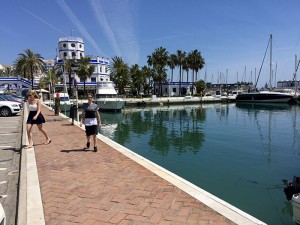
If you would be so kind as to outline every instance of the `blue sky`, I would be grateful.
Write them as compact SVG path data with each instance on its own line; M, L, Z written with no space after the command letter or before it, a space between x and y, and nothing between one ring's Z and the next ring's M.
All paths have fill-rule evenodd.
M201 70L198 78L204 79L205 73L207 82L225 82L227 73L227 82L246 81L255 81L255 70L257 75L262 62L270 34L273 34L273 81L292 79L295 66L295 55L300 55L300 0L253 0L249 1L233 0L189 0L183 1L173 0L47 0L10 0L1 2L0 25L0 64L11 65L24 50L28 48L35 53L39 53L46 59L54 59L59 38L71 35L84 38L85 46L85 54L110 58L120 55L129 66L136 63L140 66L147 65L147 57L157 48L162 46L170 53L174 53L178 50L189 52L196 49L200 51L206 63L206 67ZM262 86L269 81L269 54L264 64L259 80L259 85Z

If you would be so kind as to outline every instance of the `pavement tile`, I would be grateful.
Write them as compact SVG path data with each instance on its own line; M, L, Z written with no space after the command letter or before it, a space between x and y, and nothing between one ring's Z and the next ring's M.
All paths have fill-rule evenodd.
M33 136L37 166L45 215L46 225L65 224L78 224L82 225L111 224L136 224L140 225L145 224L170 224L174 225L179 224L220 224L224 225L235 224L226 218L187 194L181 190L125 156L103 142L98 141L98 153L82 150L86 143L84 130L57 116L43 105L42 112L47 121L44 126L53 142L48 145L44 144L45 138L35 125L33 132Z

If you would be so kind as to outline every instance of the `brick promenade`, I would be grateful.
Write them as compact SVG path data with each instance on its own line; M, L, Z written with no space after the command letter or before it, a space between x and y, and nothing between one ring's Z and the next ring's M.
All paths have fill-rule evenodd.
M117 224L121 225L130 224L158 224L163 225L168 224L177 225L190 224L225 225L234 223L155 174L133 161L103 142L98 141L98 153L82 150L86 142L84 130L76 126L72 126L68 120L58 116L54 116L54 112L43 106L42 112L47 121L44 126L53 142L48 145L44 145L45 140L42 134L34 126L34 145L46 225L66 225L70 224L91 225Z

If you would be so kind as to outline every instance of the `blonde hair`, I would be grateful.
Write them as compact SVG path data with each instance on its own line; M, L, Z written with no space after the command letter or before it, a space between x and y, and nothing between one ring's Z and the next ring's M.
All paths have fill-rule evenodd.
M40 99L40 97L36 91L34 90L29 90L27 93L27 95L33 95L35 99Z

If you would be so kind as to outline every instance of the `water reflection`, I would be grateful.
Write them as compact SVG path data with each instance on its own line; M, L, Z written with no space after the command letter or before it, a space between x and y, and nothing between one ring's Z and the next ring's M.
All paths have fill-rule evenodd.
M144 135L149 136L148 143L152 150L156 151L162 155L167 155L169 151L173 150L180 154L190 151L196 153L200 150L204 139L204 134L201 125L205 120L206 116L206 110L202 107L188 107L178 106L176 107L167 107L147 108L136 110L128 110L122 113L123 117L118 114L114 115L120 120L113 119L111 114L101 113L102 121L105 121L100 133L101 133L107 136L107 127L113 127L114 131L110 131L109 136L119 143L124 145L128 142L130 142L132 137Z
M127 109L119 113L107 113L101 112L103 126L101 133L149 160L169 170L237 207L269 224L292 224L290 203L286 201L282 188L278 186L283 178L290 178L300 173L300 123L297 119L300 107L283 104L207 104L203 105L162 107L135 109Z

